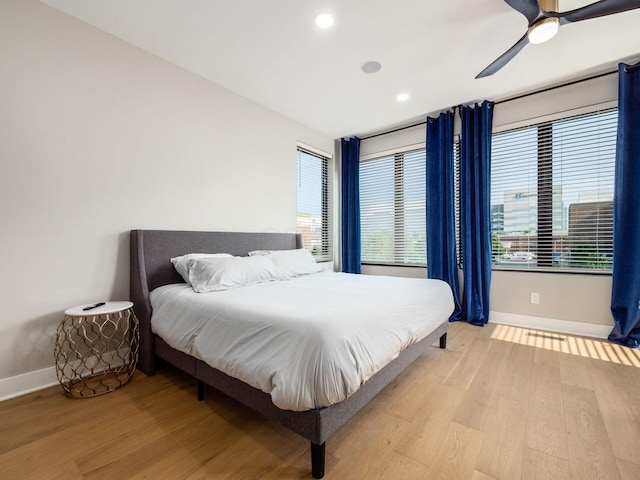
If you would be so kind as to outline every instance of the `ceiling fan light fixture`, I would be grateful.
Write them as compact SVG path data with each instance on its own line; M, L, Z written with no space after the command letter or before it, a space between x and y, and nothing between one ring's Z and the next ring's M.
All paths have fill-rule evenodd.
M527 33L528 39L530 43L535 44L543 43L554 37L558 32L560 24L559 19L555 17L548 17L536 23L530 27Z

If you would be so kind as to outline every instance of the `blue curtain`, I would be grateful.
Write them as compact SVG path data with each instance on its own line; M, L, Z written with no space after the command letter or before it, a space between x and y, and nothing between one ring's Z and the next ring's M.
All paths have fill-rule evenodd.
M361 254L360 221L359 182L359 161L360 139L356 137L349 139L341 138L342 162L342 187L341 191L342 229L342 271L348 273L361 273Z
M482 105L473 107L461 107L460 114L462 122L460 153L461 157L460 167L461 227L461 241L463 260L463 308L465 319L469 323L482 326L488 322L489 314L491 267L490 185L490 166L493 105L486 100Z
M441 113L438 118L427 117L426 126L426 219L427 273L429 278L442 280L449 284L452 290L455 308L450 321L460 320L462 316L462 308L460 302L457 261L456 259L455 212L455 190L453 141L454 113L450 111Z
M640 187L640 68L619 64L618 121L614 193L613 254L612 289L611 309L614 319L614 327L609 337L610 341L633 348L640 348L640 203L637 192Z

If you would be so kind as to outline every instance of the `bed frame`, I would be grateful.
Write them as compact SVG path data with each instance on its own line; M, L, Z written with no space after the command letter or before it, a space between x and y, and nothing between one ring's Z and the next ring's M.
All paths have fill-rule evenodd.
M269 418L274 420L310 441L312 472L313 478L323 478L325 466L325 441L438 339L440 348L446 348L446 336L449 322L447 318L427 337L403 351L400 355L372 377L347 399L330 407L298 412L281 410L272 403L270 395L207 365L202 361L174 349L152 333L150 320L152 312L149 295L150 291L162 285L184 282L168 259L188 253L226 253L242 256L253 250L279 250L301 248L302 244L300 235L283 233L250 233L147 230L132 230L130 234L130 294L140 325L140 346L138 368L147 375L154 375L156 368L156 359L161 359L177 367L198 380L198 398L202 399L204 383L209 385Z

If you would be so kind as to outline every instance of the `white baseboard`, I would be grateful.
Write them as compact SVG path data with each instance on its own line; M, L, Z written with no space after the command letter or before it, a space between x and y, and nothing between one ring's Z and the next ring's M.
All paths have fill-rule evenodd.
M26 373L3 379L0 379L0 401L6 400L49 387L58 384L56 372L56 367L49 367L44 369ZM107 352L103 353L99 360L97 357L89 357L83 361L77 360L68 366L64 371L66 375L71 376L71 369L77 374L83 375L90 372L85 366L93 367L92 372L100 373L106 369L108 364L110 368L118 367L122 365L123 361L122 359L127 357L129 349L124 347L117 356L115 352Z
M22 374L11 377L0 379L0 401L2 401L49 387L58 383L56 375L56 371L55 367L49 367L47 368Z
M532 329L597 338L606 339L612 330L613 325L606 325L549 318L500 312L490 311L490 323L500 324Z

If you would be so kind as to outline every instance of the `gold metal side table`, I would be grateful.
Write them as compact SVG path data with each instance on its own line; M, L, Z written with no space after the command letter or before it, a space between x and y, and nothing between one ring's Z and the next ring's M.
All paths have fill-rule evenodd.
M84 305L66 309L64 319L58 327L54 352L58 381L69 396L76 398L92 397L115 390L129 381L134 373L138 359L139 337L139 324L132 308L134 303L126 301L107 302L99 306Z

